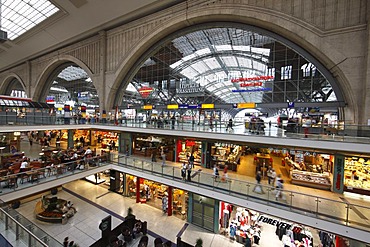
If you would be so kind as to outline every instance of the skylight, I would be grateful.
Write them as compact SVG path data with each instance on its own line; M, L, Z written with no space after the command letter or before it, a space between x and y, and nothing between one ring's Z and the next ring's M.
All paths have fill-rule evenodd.
M45 0L0 0L0 26L1 30L7 32L8 39L12 40L18 37L38 24L54 14L60 10L49 1Z

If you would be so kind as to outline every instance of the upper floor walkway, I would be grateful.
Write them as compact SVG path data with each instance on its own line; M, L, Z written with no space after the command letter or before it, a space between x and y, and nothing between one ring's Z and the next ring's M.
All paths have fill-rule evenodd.
M47 168L41 171L41 178L36 182L24 182L15 186L8 186L6 178L0 199L7 202L46 190L108 169L112 169L188 191L223 201L299 223L365 242L369 242L370 236L369 220L370 216L370 207L367 207L369 200L366 196L354 197L350 194L337 194L330 192L286 184L283 193L283 200L276 200L276 194L273 187L263 184L264 195L252 191L255 185L253 178L241 175L233 172L229 172L229 178L224 182L216 181L210 169L195 168L192 172L193 178L191 182L182 180L181 175L181 163L168 162L163 167L160 162L152 162L148 159L132 156L126 156L111 154L111 162L100 162L95 166L86 166L85 170L75 170L66 168L63 173L57 173L48 174Z
M140 122L129 121L127 122L118 124L110 122L111 123L67 124L62 123L56 124L12 125L0 125L0 133L8 132L21 131L55 130L74 129L94 129L121 132L139 133L170 136L175 137L183 137L196 138L204 140L210 140L230 142L256 144L267 144L279 148L298 148L308 151L315 151L319 150L337 153L345 153L366 155L370 153L370 138L355 135L324 133L324 128L317 130L313 133L288 132L287 130L278 127L274 123L269 128L267 123L264 131L249 131L245 126L245 122L235 122L232 129L227 127L227 123L219 123L211 127L206 123L197 124L188 122L171 124L170 122L159 127L156 125ZM370 127L364 126L350 126L348 128L367 128L370 132ZM354 134L359 132L351 131L350 133Z

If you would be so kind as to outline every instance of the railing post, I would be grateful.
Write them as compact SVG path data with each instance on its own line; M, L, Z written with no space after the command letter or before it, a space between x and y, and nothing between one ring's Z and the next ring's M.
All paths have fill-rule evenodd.
M198 188L200 185L200 177L201 173L199 171L198 176Z
M293 192L290 192L291 201L290 202L290 209L292 209L293 203L292 201L294 196Z
M28 246L32 246L32 238L31 234L28 233Z
M153 174L154 168L154 162L152 160L151 165L151 171Z
M246 186L247 186L247 198L248 200L249 196L250 185L248 182Z
M142 171L144 170L144 161L142 159L141 163Z
M227 183L228 181L229 187L228 185L229 189L229 194L231 194L231 180L227 178L226 179Z
M346 214L346 224L348 227L349 221L349 212L350 206L348 202L346 205L347 210L345 211L347 211Z
M318 216L319 204L320 201L318 197L316 199L316 218Z
M15 228L16 232L15 230L16 240L19 240L19 234L20 236L19 231L19 224L16 222L15 221L16 226L16 230Z
M175 167L172 167L173 172L172 173L173 181L175 178L174 171L175 173Z
M5 214L5 230L8 230L9 226L9 218L7 214Z

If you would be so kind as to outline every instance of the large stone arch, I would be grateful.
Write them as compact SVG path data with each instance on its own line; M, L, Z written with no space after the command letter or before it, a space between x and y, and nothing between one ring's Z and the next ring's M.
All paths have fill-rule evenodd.
M242 4L238 5L234 4L231 6L224 6L221 8L199 8L198 10L175 16L168 20L149 32L138 42L132 48L130 52L118 67L115 75L116 77L107 98L107 108L111 108L121 100L123 94L119 92L121 81L127 85L134 72L132 70L138 63L145 53L161 41L173 33L191 26L214 22L226 22L250 25L255 26L280 35L305 50L315 58L323 67L327 69L334 78L337 83L338 90L342 90L347 110L352 113L351 120L357 122L358 121L358 100L355 99L355 93L346 75L338 65L343 61L346 60L346 56L332 46L332 44L326 41L324 36L325 30L321 30L297 18L292 17L280 12L275 12L272 14L270 10L259 8L249 8Z
M0 91L0 95L4 95L8 93L9 89L12 85L11 85L14 80L17 80L21 85L24 91L27 92L26 90L27 88L25 84L21 78L20 76L15 73L11 73L6 77L5 77L4 81L0 84L1 86Z
M36 85L32 94L32 98L33 100L42 102L45 101L47 95L46 95L50 87L52 82L50 79L58 75L62 71L61 66L65 67L66 66L75 64L84 69L89 76L93 80L93 83L99 94L99 91L96 83L93 79L94 75L89 67L84 63L78 59L72 56L66 55L62 55L57 58L53 60L51 60L42 72L37 80Z

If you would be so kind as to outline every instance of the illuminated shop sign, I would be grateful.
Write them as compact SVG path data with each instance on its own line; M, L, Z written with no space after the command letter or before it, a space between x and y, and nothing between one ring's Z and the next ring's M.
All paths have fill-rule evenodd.
M259 76L255 77L241 78L237 78L231 79L231 82L235 83L237 82L252 81L256 81L267 80L274 79L274 76Z
M254 88L252 89L235 89L231 91L234 92L239 92L237 93L246 92L253 92L268 91L272 91L272 88Z
M145 105L141 107L143 108L141 109L148 110L152 110L154 108L153 105Z
M180 82L176 82L176 94L192 94L190 95L204 93L205 89L204 87L201 87L199 83L192 82L186 81L178 81Z
M140 94L143 98L148 98L151 93L152 93L154 89L151 87L142 87L139 89L138 90Z
M248 109L252 109L256 107L256 104L252 102L250 103L241 103L233 104L233 108L241 108Z
M179 107L179 105L175 104L173 105L167 105L167 109L178 109Z

